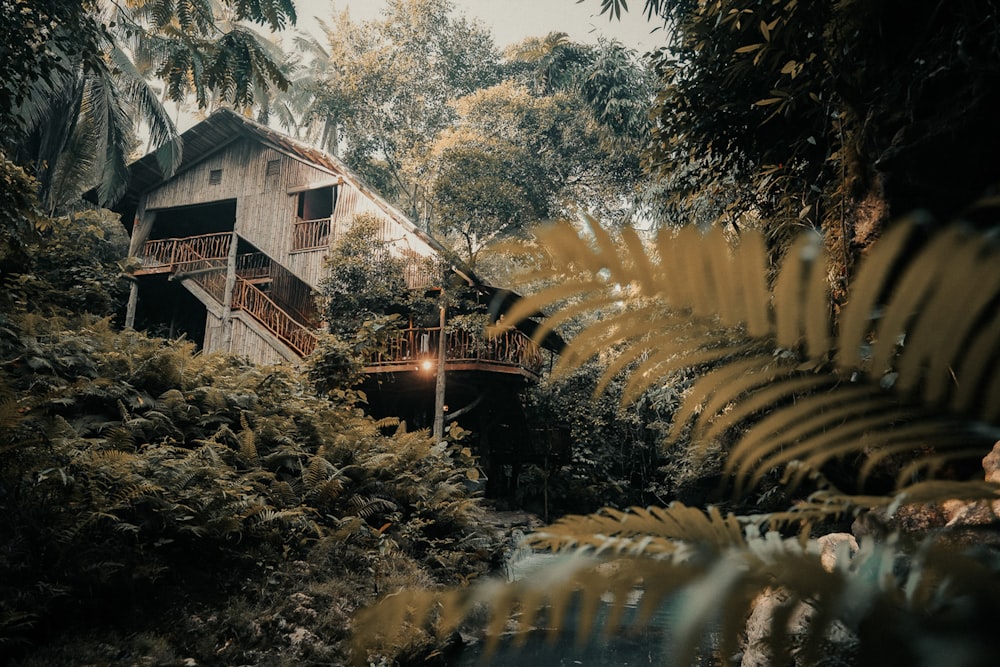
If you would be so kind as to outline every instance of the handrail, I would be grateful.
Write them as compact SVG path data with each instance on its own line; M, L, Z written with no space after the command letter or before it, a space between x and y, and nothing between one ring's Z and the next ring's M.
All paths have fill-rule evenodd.
M236 274L248 280L252 280L266 279L271 277L271 260L266 254L259 252L240 254L236 259Z
M330 245L332 226L332 217L310 220L295 220L293 230L293 241L292 250L296 251L322 248Z
M224 259L228 257L232 234L228 232L224 232L197 236L149 240L144 243L138 256L145 267L154 266L167 266L172 267L180 261L178 253L190 251L204 259Z
M237 277L233 293L232 308L245 310L276 336L301 356L305 357L313 351L318 343L317 337L309 330L291 317L263 292L251 283L241 277Z
M447 361L485 362L523 368L535 373L540 371L544 362L540 349L530 338L516 329L511 329L494 336L486 336L463 330L454 330L446 333L445 346L445 357ZM435 362L438 352L439 328L408 328L390 338L384 351L372 351L367 354L365 364L371 366L407 366L426 361Z
M171 271L195 282L220 304L225 302L226 266L223 260L228 260L231 234L223 233L191 237L151 240L144 244L141 257L145 264L169 267ZM269 276L272 265L268 257L261 253L250 253L237 256L237 274L230 307L246 311L274 335L303 357L315 350L318 340L314 334L294 319L262 291L249 281Z

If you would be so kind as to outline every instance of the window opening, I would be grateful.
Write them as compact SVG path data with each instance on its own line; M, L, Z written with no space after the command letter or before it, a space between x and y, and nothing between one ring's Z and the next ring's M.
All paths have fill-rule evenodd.
M331 221L337 198L337 186L327 186L298 193L295 227L293 241L293 250L301 250L325 247L329 245L332 225Z
M335 185L311 190L307 190L299 193L297 216L302 220L312 220L331 217L334 209L337 195Z
M210 185L217 185L221 183L222 177L222 169L214 169L210 171L209 180Z

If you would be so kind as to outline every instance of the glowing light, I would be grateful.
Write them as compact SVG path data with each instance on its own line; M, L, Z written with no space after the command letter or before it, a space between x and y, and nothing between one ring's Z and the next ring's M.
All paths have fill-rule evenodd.
M432 370L433 366L433 362L429 360L424 360L421 364L421 368L426 371Z

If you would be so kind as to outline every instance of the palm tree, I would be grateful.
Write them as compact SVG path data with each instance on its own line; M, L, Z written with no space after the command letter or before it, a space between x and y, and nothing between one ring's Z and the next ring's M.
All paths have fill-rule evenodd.
M179 102L192 93L200 107L208 107L211 94L240 108L266 101L270 86L284 87L288 85L272 50L243 20L247 19L279 29L295 17L291 0L277 0L251 5L241 0L200 0L176 4L159 0L131 4L99 3L84 17L102 37L94 47L100 51L98 58L67 40L53 40L49 47L60 66L46 76L35 77L15 113L25 131L12 142L18 162L32 165L40 184L40 197L50 212L71 201L83 191L94 186L101 205L111 203L124 192L127 163L135 147L139 129L148 134L150 146L158 149L159 164L164 174L171 174L181 160L179 133L163 107L159 93L149 83L153 77L163 80L163 97Z
M299 34L295 36L296 56L289 64L293 84L275 96L273 107L277 121L284 130L294 137L312 144L336 156L340 155L340 129L344 108L347 104L328 83L328 78L335 75L336 65L329 49L317 38L311 35ZM327 43L335 43L335 32L323 22L319 21Z
M592 64L594 57L592 48L571 41L565 32L550 32L543 38L529 38L509 49L506 56L513 62L524 63L530 67L539 95L551 95L558 91L578 86L585 75L585 69Z

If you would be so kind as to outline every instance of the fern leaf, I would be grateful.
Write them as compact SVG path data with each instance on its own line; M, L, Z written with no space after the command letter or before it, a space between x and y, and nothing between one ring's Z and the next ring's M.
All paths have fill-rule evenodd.
M754 387L770 384L779 374L787 374L788 370L774 360L774 356L769 351L744 359L731 362L711 370L696 380L689 391L674 417L669 438L673 440L679 437L681 429L691 421L695 421L694 428L696 433L702 433L706 425L714 421L714 417L728 404L732 402L733 396L740 396Z
M991 374L996 364L996 341L1000 339L1000 308L980 330L971 332L965 356L960 366L956 370L959 381L949 408L960 414L983 414L987 421L994 422L1000 419L998 412L1000 401L996 395L990 396L989 392L984 392L983 384L985 380L997 377L996 373ZM983 406L983 410L977 410L977 406ZM991 412L988 406L995 406Z
M654 247L648 248L631 231L614 238L588 218L590 229L580 234L568 225L553 225L539 233L538 243L550 252L532 277L550 280L554 286L521 301L504 324L513 325L516 320L570 296L576 299L566 312L573 318L599 307L602 315L572 340L555 367L562 374L592 357L616 350L597 386L601 391L626 369L631 372L623 397L628 402L683 367L707 369L683 402L671 431L672 438L693 421L692 434L703 446L723 434L746 429L729 469L752 483L771 467L802 458L810 467L842 455L900 450L887 439L904 418L925 428L924 446L955 452L954 443L935 426L933 412L949 405L977 418L1000 419L1000 359L994 342L1000 337L1000 317L988 309L1000 299L1000 275L994 269L998 249L988 240L957 228L930 240L913 260L907 258L921 240L917 221L906 221L891 229L861 266L837 333L832 330L824 254L818 236L804 236L795 242L780 265L772 293L766 286L766 246L759 234L747 233L733 249L717 231L704 237L693 228L661 233ZM822 367L830 359L837 363L832 373ZM983 290L961 289L973 281ZM857 384L841 387L846 376Z
M238 435L238 440L241 454L251 465L259 465L260 461L256 445L256 436L248 421L245 413L240 415L240 421L242 429Z
M844 308L840 320L840 343L837 353L837 363L845 368L860 368L863 363L862 351L872 322L879 316L880 305L890 285L889 278L899 269L904 251L912 241L918 226L916 219L909 219L891 227L873 247L865 260L861 264L852 285L850 300Z

